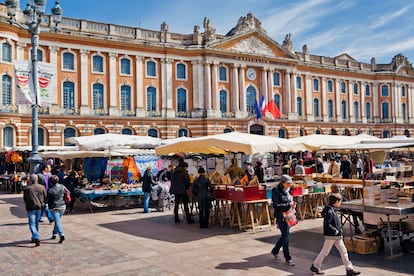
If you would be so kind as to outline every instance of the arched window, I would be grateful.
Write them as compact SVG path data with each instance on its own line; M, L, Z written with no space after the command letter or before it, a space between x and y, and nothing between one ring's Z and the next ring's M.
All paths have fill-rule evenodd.
M313 81L313 90L315 91L319 91L319 80L315 78Z
M93 63L93 72L98 72L102 73L104 71L103 67L104 69L103 61L103 57L98 55L94 55L92 59Z
M356 96L358 93L358 84L356 83L354 83L353 88L354 91L353 91Z
M62 56L63 56L63 69L70 70L74 70L75 67L74 62L74 54L68 52L64 52Z
M389 118L389 103L387 102L383 102L381 106L382 106L382 119L384 120L388 120Z
M385 129L382 133L382 138L391 138L391 136L390 131L386 130Z
M121 66L121 74L130 75L131 73L131 63L130 59L126 58L121 58L120 62Z
M321 134L321 130L318 128L317 130L316 128L315 134Z
M1 104L6 105L11 105L12 103L12 80L11 76L7 75L3 75L2 78L2 91Z
M146 75L151 77L155 77L156 75L156 63L153 61L149 60L148 62L147 60L146 67Z
M276 86L280 86L280 74L276 72L273 74L273 85Z
M365 94L366 96L370 96L370 86L368 83L365 87Z
M183 128L182 128L178 130L178 137L184 137L182 136L188 137L188 130Z
M337 135L337 131L336 130L332 128L331 130L330 128L330 135Z
M370 102L366 102L366 117L367 119L371 119L371 104Z
M389 96L389 92L388 85L382 85L381 88L381 96L383 97L387 97Z
M121 110L124 111L130 111L131 109L131 87L128 85L122 85L121 88Z
M345 100L344 99L341 103L342 111L342 119L346 120L347 118L347 105Z
M347 129L345 129L343 135L346 136L351 136L351 134L349 130Z
M151 86L147 88L147 111L156 111L156 88Z
M158 130L153 128L151 128L150 130L149 128L147 135L148 133L148 136L156 138L158 138Z
M304 129L300 129L300 131L299 135L301 136L305 136L306 135L306 131Z
M8 42L4 42L2 45L2 61L9 62L13 61L12 60L12 46Z
M299 116L303 116L302 100L302 98L301 97L297 97L297 102L296 100L297 106L297 111Z
M74 90L74 83L69 81L65 81L64 83L63 81L63 108L66 109L74 109L74 99L75 95Z
M220 90L220 110L222 114L226 112L227 112L227 92L224 90Z
M407 129L405 129L404 134L406 137L410 137L410 131Z
M105 129L98 127L99 128L95 128L94 131L94 135L106 134L104 133L106 133Z
M42 128L38 128L38 145L43 146L47 145L46 144L46 133L44 129Z
M104 87L102 84L96 83L94 84L93 85L93 109L103 109L104 107Z
M246 109L247 111L250 115L255 114L254 103L256 99L256 90L253 86L249 86L247 89L246 98Z
M129 128L123 128L121 132L121 134L126 135L133 135L133 130Z
M402 103L402 107L401 110L402 114L402 118L405 122L407 120L406 105L405 103Z
M64 131L64 146L74 146L75 144L70 143L66 142L66 138L75 137L77 136L77 133L75 129L70 127L69 128L65 128Z
M341 84L341 93L346 93L346 86L345 82L342 81Z
M3 147L13 147L14 145L14 129L12 127L8 126L7 126L3 128Z
M279 138L286 138L286 133L285 129L281 128L278 132L279 132Z
M177 74L177 79L186 79L186 68L185 64L181 63L178 63L176 66Z
M233 129L229 127L226 127L223 132L224 133L228 133L233 132Z
M314 108L314 115L315 117L319 117L320 116L319 109L319 100L315 98L313 102Z
M281 101L280 94L276 93L275 95L274 93L274 101L279 110L282 110L280 109L281 103Z
M187 110L187 94L185 89L181 88L177 89L177 111L178 113L182 112L186 112Z
M334 100L330 99L328 101L328 118L332 118L334 117L334 113L333 109L334 111L333 101Z
M224 66L220 66L219 69L219 81L227 81L227 68Z
M296 88L298 89L302 89L302 78L299 76L297 76L296 79Z
M327 85L328 92L333 92L333 84L332 80L328 80Z
M358 119L359 117L359 104L356 100L354 103L354 119Z

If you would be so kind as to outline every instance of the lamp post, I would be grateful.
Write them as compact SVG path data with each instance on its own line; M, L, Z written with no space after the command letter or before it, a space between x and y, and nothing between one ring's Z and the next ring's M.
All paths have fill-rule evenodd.
M42 159L39 154L38 149L38 120L39 102L37 90L38 90L38 59L37 52L39 44L39 34L43 31L57 31L61 20L63 11L58 0L55 2L55 6L51 9L54 26L47 28L41 28L42 18L44 14L47 0L29 0L26 8L23 12L25 19L25 23L23 24L17 21L16 16L17 7L19 4L19 0L6 0L5 2L7 9L7 14L9 18L8 22L12 25L15 25L30 32L32 48L31 51L32 75L34 99L35 99L31 106L32 110L32 153L29 159L30 165L30 173L38 173L41 162L42 164Z

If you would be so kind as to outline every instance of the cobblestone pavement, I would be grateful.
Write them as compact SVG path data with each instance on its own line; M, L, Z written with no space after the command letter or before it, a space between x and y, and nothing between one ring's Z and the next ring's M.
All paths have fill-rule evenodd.
M62 244L50 239L53 227L44 221L40 226L41 238L40 248L30 243L30 236L22 194L0 194L0 275L170 275L289 275L312 275L309 271L309 267L320 249L323 241L321 223L321 219L302 221L292 229L291 240L291 254L297 266L293 267L287 266L281 261L275 261L269 252L280 233L275 227L270 231L262 230L254 234L250 230L243 231L227 226L212 225L209 229L199 229L198 224L174 223L171 211L144 214L141 208L113 210L98 210L93 213L79 211L63 216L63 223L66 239ZM414 270L413 254L403 255L390 259L385 257L383 252L371 255L356 255L351 253L350 257L355 266L365 275L413 275ZM338 252L333 248L331 253L325 260L323 267L326 275L345 275Z

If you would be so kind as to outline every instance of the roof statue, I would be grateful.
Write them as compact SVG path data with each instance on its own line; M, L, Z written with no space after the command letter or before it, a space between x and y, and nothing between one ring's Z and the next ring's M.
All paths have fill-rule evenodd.
M289 33L288 35L287 33L283 42L282 47L291 52L294 52L293 45L293 43L291 39L291 34Z
M236 26L230 30L227 34L227 36L230 36L245 32L252 30L257 30L266 33L266 32L263 28L261 23L257 18L256 19L250 11L246 16L244 16L240 17L238 21Z
M210 25L210 20L205 17L204 16L203 26L205 31L204 32L204 38L206 42L209 42L215 40L216 36L215 33L216 31L217 30Z
M395 70L401 66L407 66L411 68L412 68L412 64L409 61L407 57L406 57L401 53L400 53L395 56L394 57L391 62L392 65L394 70Z

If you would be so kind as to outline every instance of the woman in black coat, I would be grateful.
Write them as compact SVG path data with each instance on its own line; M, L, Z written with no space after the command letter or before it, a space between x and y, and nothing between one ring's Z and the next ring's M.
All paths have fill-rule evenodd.
M209 218L210 214L210 210L212 207L211 196L214 192L209 179L205 175L205 170L202 166L198 170L199 176L194 182L192 189L192 193L198 198L199 220L200 224L200 228L208 228Z
M145 172L142 178L142 190L144 194L144 213L148 213L150 212L149 207L149 202L152 189L152 186L157 185L157 182L155 177L153 173L152 172L152 168L150 165Z

